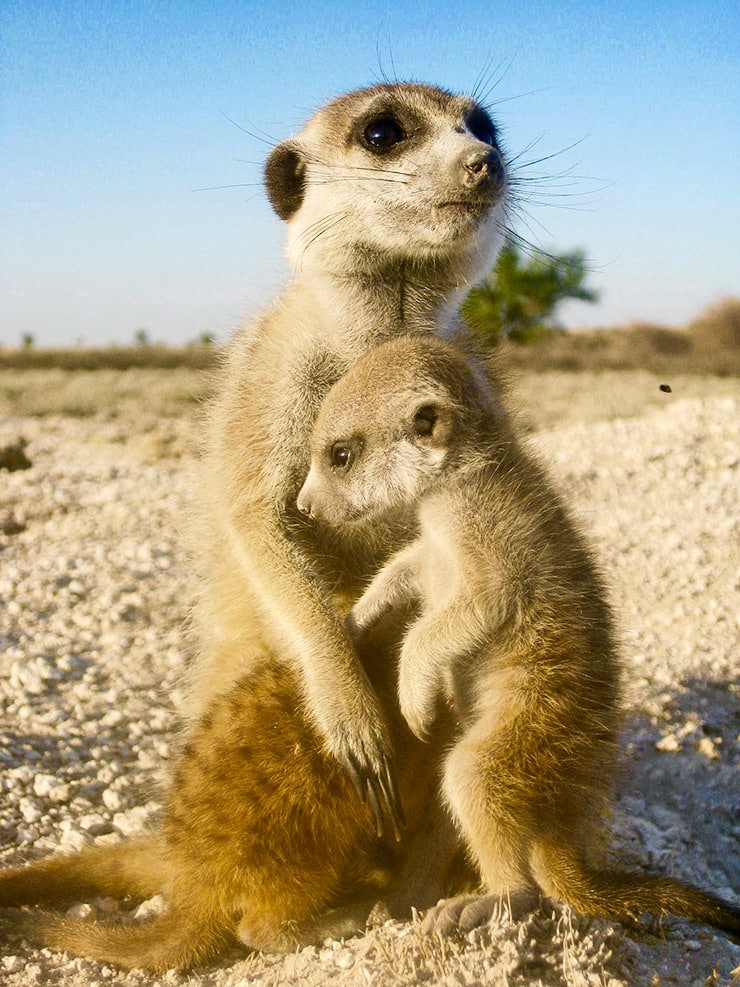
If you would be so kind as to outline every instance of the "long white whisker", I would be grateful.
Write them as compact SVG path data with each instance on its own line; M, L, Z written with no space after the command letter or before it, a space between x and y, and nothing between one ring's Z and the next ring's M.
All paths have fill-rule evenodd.
M303 230L298 238L298 244L303 244L301 254L302 259L310 247L321 237L325 236L333 229L345 220L349 214L346 212L332 214L327 217L323 217L315 223L307 227Z
M534 160L526 162L517 166L519 170L523 170L553 159L583 144L587 140L588 134L573 143L550 154ZM512 163L516 162L526 152L522 152L512 159ZM540 138L536 140L539 142Z
M351 176L346 177L336 176L327 176L325 177L312 177L308 178L306 184L312 186L334 184L344 182L356 182L360 180L368 182L383 182L392 184L407 185L412 183L396 178L377 176L366 176L361 179Z
M492 57L490 54L475 83L471 96L483 105L487 104L489 95L502 81L510 70L517 56L513 54L507 62L500 61L496 65L492 65Z
M263 188L263 182L250 182L230 184L217 186L197 188L190 191L194 192L199 192L230 189L239 188Z
M221 111L223 116L232 124L244 133L253 138L273 148L280 142L270 135L263 131L258 133L243 126L229 116L225 112ZM256 131L261 128L255 128Z

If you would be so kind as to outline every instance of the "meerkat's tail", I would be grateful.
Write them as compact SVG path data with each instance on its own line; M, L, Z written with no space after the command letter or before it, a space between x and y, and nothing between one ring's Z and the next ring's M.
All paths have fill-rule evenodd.
M139 921L97 922L41 909L17 907L31 905L58 905L106 895L120 899L150 897L166 889L171 876L171 864L160 837L153 835L111 846L92 847L68 856L57 854L21 867L0 871L0 933L5 937L23 937L36 944L132 969L136 967L159 973L171 968L186 969L206 962L217 955L235 935L223 915L209 912L195 896L188 907L175 905L162 914Z
M669 915L684 918L722 930L736 937L740 937L740 907L691 885L666 876L655 876L587 868L576 851L540 841L533 850L531 863L535 878L545 893L572 906L578 912L606 917L635 919L646 913L658 916Z
M215 958L235 937L222 916L218 918L204 913L195 906L187 909L173 909L161 915L127 923L96 922L41 910L0 909L0 929L16 937L20 936L45 947L130 969L140 969L160 974L170 969L187 970Z
M53 905L84 900L96 896L108 896L117 898L138 897L149 897L161 891L169 874L168 860L160 839L155 835L114 845L90 847L71 855L56 854L26 865L0 871L0 906L13 906L42 904Z

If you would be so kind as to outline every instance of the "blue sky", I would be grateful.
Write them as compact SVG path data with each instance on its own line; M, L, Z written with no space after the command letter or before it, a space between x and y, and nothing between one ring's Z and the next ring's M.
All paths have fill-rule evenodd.
M239 129L285 138L325 99L385 74L470 91L487 65L507 69L489 98L511 155L536 141L523 160L564 152L528 171L534 176L572 172L575 198L557 198L557 183L536 183L549 204L529 206L530 222L518 230L552 251L584 247L594 267L589 283L602 294L598 305L573 304L561 312L567 326L606 325L644 319L679 325L722 296L740 293L740 16L735 2L567 3L408 2L403 0L252 2L90 2L2 0L0 21L0 344L16 344L27 331L41 344L129 342L144 327L152 339L179 344L211 331L223 338L274 294L288 273L282 257L282 229L258 185L268 145ZM246 187L195 191L244 183Z

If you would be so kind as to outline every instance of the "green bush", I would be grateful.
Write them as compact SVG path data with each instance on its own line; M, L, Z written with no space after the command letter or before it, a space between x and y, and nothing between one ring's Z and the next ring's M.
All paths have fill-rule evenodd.
M562 300L575 299L591 302L596 300L597 294L583 284L587 273L584 254L579 250L560 255L537 253L525 260L514 243L508 242L503 248L493 269L481 284L472 289L463 303L461 313L482 345L495 346L504 338L520 344L535 344L547 339L557 328L554 318L555 309Z

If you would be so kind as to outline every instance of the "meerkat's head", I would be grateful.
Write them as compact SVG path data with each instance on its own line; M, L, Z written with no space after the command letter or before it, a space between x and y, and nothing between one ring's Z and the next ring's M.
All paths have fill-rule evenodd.
M299 133L276 146L266 163L265 178L268 195L277 214L289 223L288 256L294 268L316 267L330 271L375 270L399 261L417 264L453 261L463 279L473 282L490 268L503 236L508 171L496 127L488 113L475 99L421 84L398 83L357 90L328 103L313 116Z
M414 502L436 483L440 477L459 466L472 436L480 427L481 417L487 415L487 404L470 368L453 347L430 334L402 336L374 348L331 388L323 401L311 437L311 467L297 498L298 509L305 515L335 525L351 524Z

